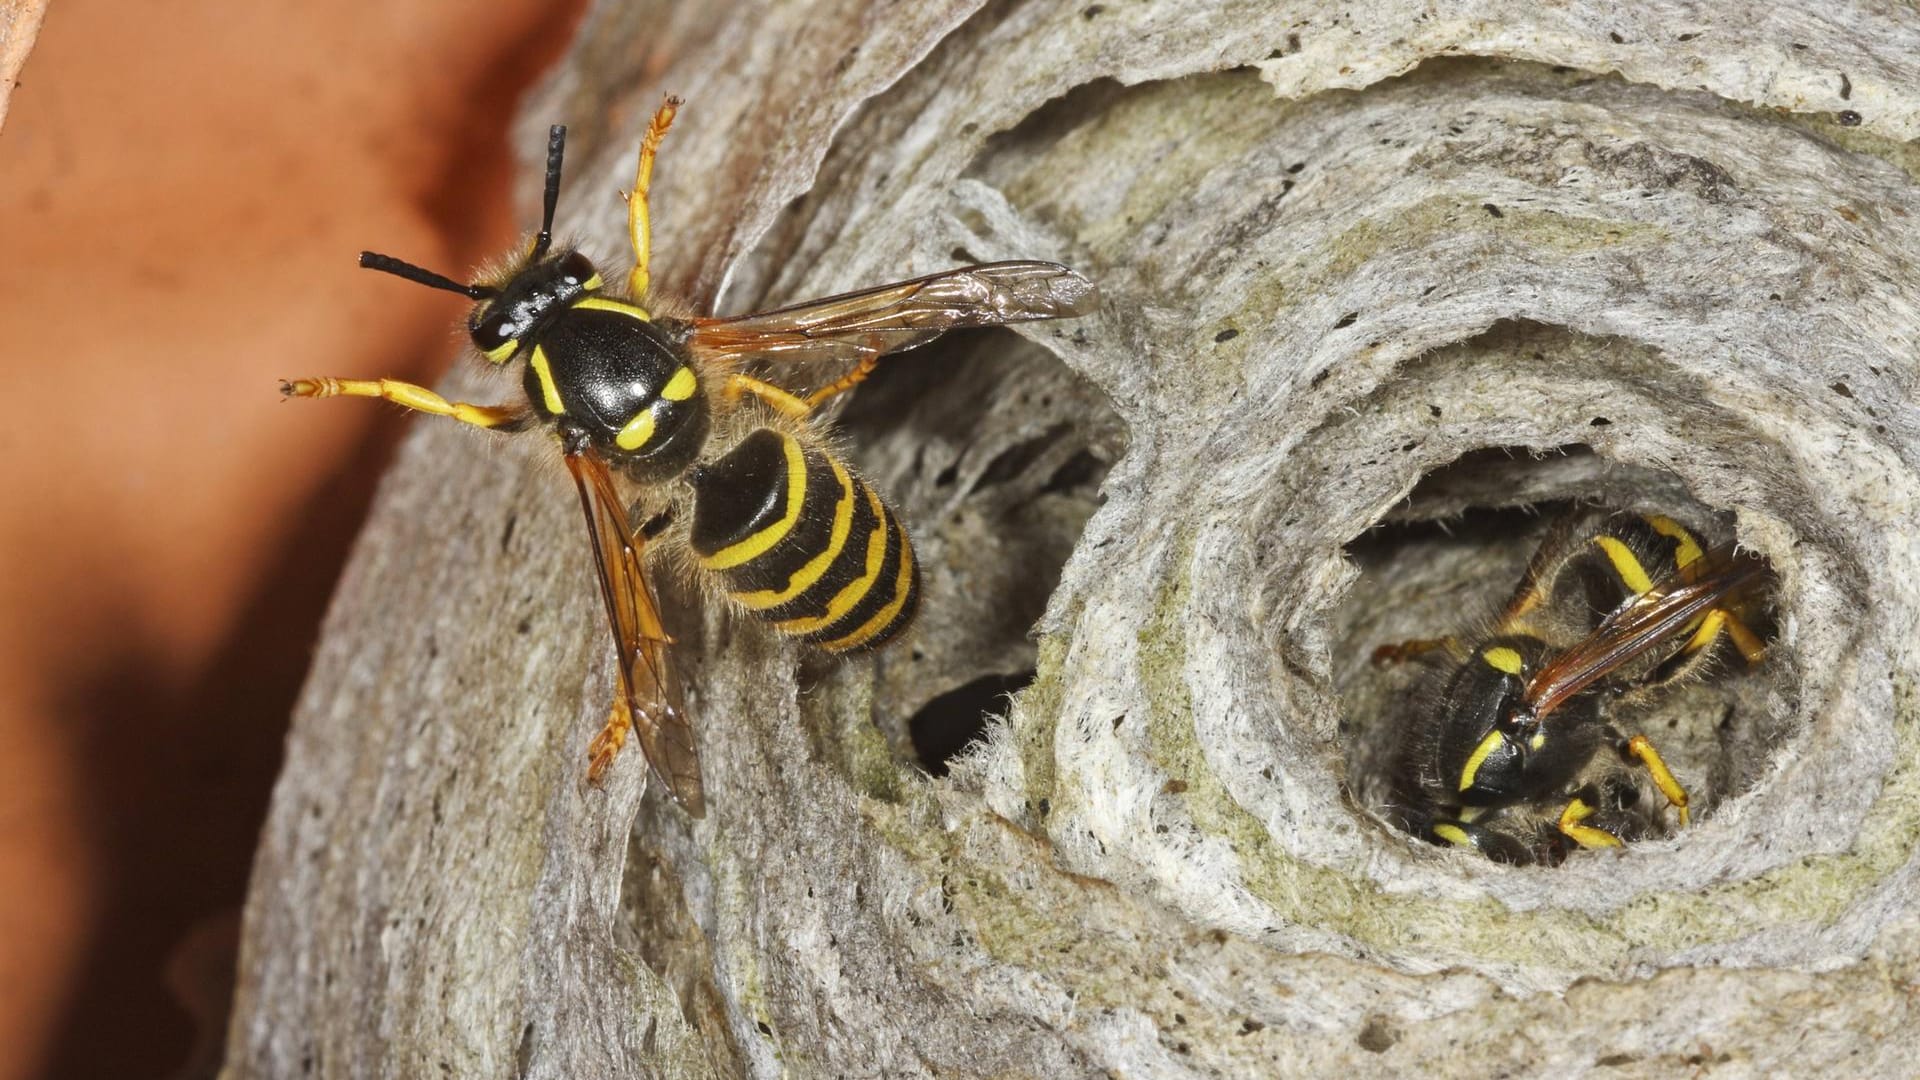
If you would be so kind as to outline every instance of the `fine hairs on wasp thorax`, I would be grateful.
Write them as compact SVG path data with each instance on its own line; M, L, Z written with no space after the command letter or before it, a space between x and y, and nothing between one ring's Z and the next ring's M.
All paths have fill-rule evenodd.
M682 317L689 306L651 292L649 191L656 154L682 102L669 96L641 138L627 216L634 263L621 285L608 282L586 252L553 244L552 224L560 193L565 127L550 130L540 229L527 249L486 280L464 283L384 254L363 252L360 265L474 300L466 327L483 361L519 372L525 399L491 405L448 401L428 388L389 379L301 378L281 384L287 397L373 397L498 433L544 432L573 476L619 662L619 683L607 722L588 748L587 779L598 784L631 734L670 794L695 817L705 811L696 735L674 667L672 644L648 576L648 544L665 545L737 610L832 655L879 648L899 638L918 613L920 573L906 526L878 492L835 454L819 406L862 383L885 355L925 344L948 330L1086 315L1099 305L1095 287L1081 275L1055 262L1015 261L980 264L738 317ZM842 375L808 392L781 385L781 377L808 360L846 365Z
M1636 726L1647 708L1702 677L1733 678L1765 661L1764 618L1771 573L1763 559L1702 535L1668 513L1574 509L1553 519L1498 613L1478 626L1450 628L1448 635L1379 645L1371 654L1374 665L1420 664L1429 670L1383 721L1387 743L1378 760L1386 775L1384 816L1410 834L1440 845L1469 849L1502 863L1556 865L1578 850L1608 848L1665 836L1692 823L1693 805L1686 786L1652 739Z

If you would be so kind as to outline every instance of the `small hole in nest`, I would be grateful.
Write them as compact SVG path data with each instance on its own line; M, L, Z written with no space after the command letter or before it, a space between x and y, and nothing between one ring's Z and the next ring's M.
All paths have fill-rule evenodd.
M1577 446L1544 455L1505 449L1475 452L1426 475L1401 507L1345 548L1361 575L1334 618L1349 785L1359 802L1413 836L1515 863L1555 864L1584 848L1666 838L1757 783L1782 732L1768 697L1784 681L1783 664L1769 662L1771 567L1756 555L1734 550L1732 519L1695 501L1674 474L1616 463Z
M1004 715L1009 706L1009 696L1033 682L1035 671L1028 670L1017 673L985 675L931 699L912 716L908 726L913 746L923 768L933 776L946 776L951 761L968 746L983 737L989 716Z

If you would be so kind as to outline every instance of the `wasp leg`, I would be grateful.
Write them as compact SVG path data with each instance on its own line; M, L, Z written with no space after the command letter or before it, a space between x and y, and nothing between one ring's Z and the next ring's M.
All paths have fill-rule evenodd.
M282 381L281 390L286 397L321 398L351 396L380 398L413 410L451 418L477 427L500 430L514 430L530 417L525 407L509 405L491 406L449 401L427 388L393 379L343 379L317 377Z
M724 392L728 401L737 401L741 394L751 394L781 414L792 419L802 419L811 412L812 403L777 387L759 380L737 373L728 376Z
M1708 610L1683 646L1647 676L1642 685L1652 687L1675 681L1698 666L1723 635L1732 642L1750 666L1765 660L1766 644L1732 612L1722 607Z
M1726 613L1726 633L1750 666L1759 664L1765 659L1767 648L1764 642L1738 618L1730 613Z
M638 302L646 295L650 281L650 219L648 198L654 161L659 147L671 125L682 99L669 95L652 118L640 148L633 191L627 196L629 230L636 261L628 276L628 296Z
M1624 844L1617 836L1600 828L1582 824L1596 813L1596 809L1581 798L1572 798L1559 817L1557 824L1558 830L1583 848L1620 847Z
M1413 639L1401 642L1379 645L1372 653L1370 659L1374 665L1397 664L1437 650L1453 650L1458 642L1452 637L1428 639Z
M849 390L865 380L877 367L880 358L878 354L870 353L862 356L855 368L832 383L813 392L806 400L808 407L816 407L832 397Z
M1658 788L1676 810L1681 827L1686 827L1690 824L1689 802L1687 793L1649 740L1642 734L1636 734L1622 744L1619 750L1624 758L1637 761L1645 767Z
M600 786L607 771L624 746L633 728L632 715L624 692L616 689L613 706L603 728L590 742L587 752L590 762L586 775L586 782L593 786Z

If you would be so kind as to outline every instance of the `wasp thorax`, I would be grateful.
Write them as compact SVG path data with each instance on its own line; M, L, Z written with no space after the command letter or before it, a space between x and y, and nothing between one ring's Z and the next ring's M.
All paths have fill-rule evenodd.
M578 251L568 250L527 266L501 286L497 294L478 304L469 320L469 331L475 346L490 360L501 363L513 355L521 342L538 331L550 316L584 294L600 287L602 281L592 261Z

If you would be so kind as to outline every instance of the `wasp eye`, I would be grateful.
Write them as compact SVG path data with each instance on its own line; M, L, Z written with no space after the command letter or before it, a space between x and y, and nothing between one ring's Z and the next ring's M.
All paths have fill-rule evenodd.
M559 265L559 270L565 284L572 286L579 286L592 279L597 273L596 267L587 257L576 250L564 256Z
M470 325L470 335L476 347L491 358L513 344L513 328L509 326L506 313L495 312Z

